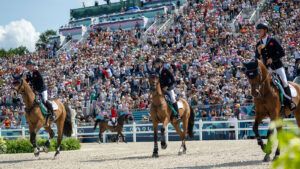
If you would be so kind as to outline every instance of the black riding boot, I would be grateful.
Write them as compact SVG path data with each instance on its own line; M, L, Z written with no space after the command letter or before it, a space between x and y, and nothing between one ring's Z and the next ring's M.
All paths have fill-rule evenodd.
M176 118L176 120L180 120L180 115L178 110L178 106L176 102L172 104L174 109L176 112L176 113L172 111L173 113L173 118Z
M56 116L53 109L52 104L50 101L46 101L46 105L48 110L48 112L50 115L51 121L52 121L56 120Z
M284 90L285 92L291 99L287 99L289 106L289 108L292 112L296 107L296 106L294 102L293 103L292 99L291 92L289 87L285 87Z

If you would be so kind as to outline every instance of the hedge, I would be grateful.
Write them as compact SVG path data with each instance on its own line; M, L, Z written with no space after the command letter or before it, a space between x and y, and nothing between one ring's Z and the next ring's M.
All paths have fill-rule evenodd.
M5 153L9 154L14 153L33 153L33 147L28 139L7 140L2 140L4 139L0 138L0 154L4 154ZM80 141L74 138L66 138L62 140L61 146L61 150L64 151L73 150L77 150L81 148ZM56 145L56 139L52 139L50 142L50 146L49 151L55 151ZM45 143L48 140L42 139L38 139L37 142L38 146L42 147Z

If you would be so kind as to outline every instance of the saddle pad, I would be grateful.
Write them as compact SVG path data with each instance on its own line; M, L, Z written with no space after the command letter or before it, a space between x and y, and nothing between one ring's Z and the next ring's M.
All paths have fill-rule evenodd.
M182 101L179 100L177 103L178 109L184 108L183 105Z
M297 92L293 85L289 84L290 89L291 91L291 95L292 97L296 97L297 96Z
M113 126L113 125L112 121L108 121L108 126ZM117 126L118 125L116 121L115 126Z
M55 101L50 101L52 105L53 110L58 110L58 106Z

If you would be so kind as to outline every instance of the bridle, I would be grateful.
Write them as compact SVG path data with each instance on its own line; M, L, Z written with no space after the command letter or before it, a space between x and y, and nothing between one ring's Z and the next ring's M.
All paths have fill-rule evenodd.
M268 80L269 74L267 74L267 75L264 80L260 69L256 68L258 69L259 81L257 84L251 85L252 90L257 91L258 95L256 96L255 96L252 94L254 98L262 98L264 95L264 91L266 83L267 78ZM250 70L246 70L249 71L253 71L254 69Z

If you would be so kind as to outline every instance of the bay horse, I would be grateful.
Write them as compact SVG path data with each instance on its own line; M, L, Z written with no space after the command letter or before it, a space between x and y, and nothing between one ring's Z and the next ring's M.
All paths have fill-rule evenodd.
M157 143L158 139L158 123L162 123L163 125L161 129L161 148L166 150L167 146L165 135L165 130L170 122L174 127L176 131L179 135L182 142L181 146L179 150L178 155L186 154L187 149L185 144L187 133L190 138L193 138L194 114L193 110L185 99L181 98L179 100L182 104L182 108L178 108L180 116L182 120L183 126L183 132L179 126L180 122L175 119L171 120L171 115L172 111L167 102L165 98L165 94L162 91L158 76L154 74L150 74L149 79L150 87L152 100L150 109L150 113L153 125L154 137L154 147L152 157L155 158L159 157L158 152L158 147Z
M271 142L270 137L274 130L274 129L269 128L267 135L268 139L267 146L263 141L259 134L258 128L260 124L264 118L269 117L272 123L279 120L282 120L281 116L287 116L292 114L287 105L283 107L282 99L280 98L280 94L279 90L272 82L272 74L268 70L266 66L264 65L262 61L256 59L245 63L243 63L244 67L244 72L245 72L251 86L251 94L254 98L255 110L255 121L253 126L253 130L258 143L265 154L264 161L266 162L270 161L270 155L272 151ZM296 119L298 127L300 127L300 87L297 83L289 82L289 85L294 87L297 93L297 97L293 97L293 101L297 106L294 112ZM280 149L278 144L278 146L275 153L274 160L277 159L280 154ZM277 125L276 128L277 132L282 131L282 125Z
M110 122L104 118L105 119L97 119L94 125L94 131L99 123L99 143L103 142L102 138L102 134L107 130L110 130L112 132L117 132L117 137L118 139L120 135L122 137L122 141L126 143L125 137L122 132L123 130L124 123L129 123L129 119L131 122L133 119L132 115L130 114L122 114L122 115L118 117L117 121L117 125L115 126L111 126L107 123Z
M39 103L37 103L35 94L26 80L22 78L22 74L18 76L13 76L14 79L13 84L13 88L17 93L22 95L23 100L25 104L25 109L26 113L25 115L27 123L28 121L29 127L30 137L30 141L33 146L34 150L34 155L38 158L40 151L41 153L40 149L37 145L36 140L36 135L42 126L49 134L49 138L52 139L55 135L54 131L51 129L51 125L52 121L46 123L46 119L43 114L40 108ZM54 101L58 107L54 112L57 118L56 120L57 132L58 135L57 140L56 150L54 158L60 153L60 148L63 134L69 138L72 134L72 127L71 112L68 104L64 104L56 98ZM48 139L45 144L44 151L47 153L50 146L50 140Z

